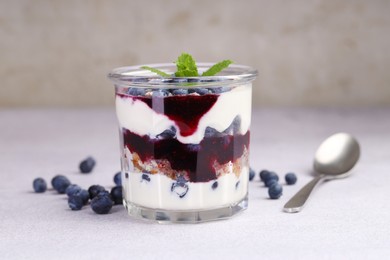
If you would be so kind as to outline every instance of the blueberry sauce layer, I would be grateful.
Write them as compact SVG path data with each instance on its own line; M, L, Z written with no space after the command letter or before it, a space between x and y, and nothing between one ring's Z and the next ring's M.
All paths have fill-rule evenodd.
M124 145L132 152L137 153L143 162L150 160L167 160L171 165L172 169L179 171L185 171L188 175L189 182L206 182L217 179L215 167L215 162L221 165L229 162L233 162L238 159L243 155L245 150L249 150L250 134L249 130L245 135L238 134L232 135L214 136L206 137L198 144L183 144L174 138L160 139L153 139L146 135L142 136L136 134L124 128L122 129Z
M199 121L205 113L207 113L213 106L216 102L219 96L218 94L209 94L200 96L198 95L173 96L165 97L128 96L129 95L117 94L122 98L130 98L134 100L140 100L146 104L157 113L165 115L170 119L175 122L182 136L191 136L197 129Z

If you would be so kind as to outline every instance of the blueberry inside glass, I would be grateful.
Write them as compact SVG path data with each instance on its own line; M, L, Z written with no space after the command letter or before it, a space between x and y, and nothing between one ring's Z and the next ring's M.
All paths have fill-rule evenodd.
M257 72L248 66L231 65L217 76L181 78L176 77L164 78L137 67L124 67L113 70L109 75L115 86L116 111L119 124L123 192L124 204L131 216L162 222L188 222L193 223L228 218L247 208L247 193L248 187L252 81L255 79ZM176 68L170 64L150 65L169 74ZM211 64L198 64L199 71L206 70Z

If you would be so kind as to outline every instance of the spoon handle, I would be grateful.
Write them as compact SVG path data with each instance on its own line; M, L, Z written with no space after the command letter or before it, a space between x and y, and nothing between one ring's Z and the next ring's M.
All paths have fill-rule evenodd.
M284 211L289 213L293 213L300 212L309 197L311 193L318 184L324 179L324 175L319 175L307 184L297 193L284 205Z

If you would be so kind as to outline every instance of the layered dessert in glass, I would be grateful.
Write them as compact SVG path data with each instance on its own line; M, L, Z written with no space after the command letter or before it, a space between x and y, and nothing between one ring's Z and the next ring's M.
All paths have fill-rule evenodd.
M217 76L201 77L161 77L139 67L125 67L114 69L109 75L115 86L116 111L119 124L123 192L124 204L131 216L161 222L174 222L193 223L228 218L247 208L248 186L252 82L258 72L247 66L231 65ZM149 65L170 74L175 70L174 64L154 64ZM198 67L200 72L208 69L212 64L200 63Z

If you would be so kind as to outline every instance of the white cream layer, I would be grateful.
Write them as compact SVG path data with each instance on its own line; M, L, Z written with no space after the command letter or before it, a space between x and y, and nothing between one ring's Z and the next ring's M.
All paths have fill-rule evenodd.
M162 174L158 174L148 175L151 181L142 180L142 173L135 173L129 172L129 178L122 177L122 183L124 190L125 200L143 207L168 210L186 210L209 209L231 205L241 200L246 196L248 189L248 175L249 169L244 166L239 178L233 173L226 174L215 180L204 183L193 183L187 182L188 188L188 192L184 197L180 198L176 193L171 191L172 185L175 181ZM219 182L217 189L212 189L212 186L215 181ZM236 188L237 181L239 182Z
M116 97L116 112L120 126L129 130L141 136L146 135L155 136L174 125L177 131L177 139L182 143L187 143L198 144L203 138L206 127L212 127L221 132L228 128L238 114L241 118L241 134L245 134L249 130L251 119L251 83L236 87L230 91L221 94L212 108L200 119L197 130L191 135L185 137L180 134L179 130L174 121L170 120L167 116L157 113L142 101L129 98Z

